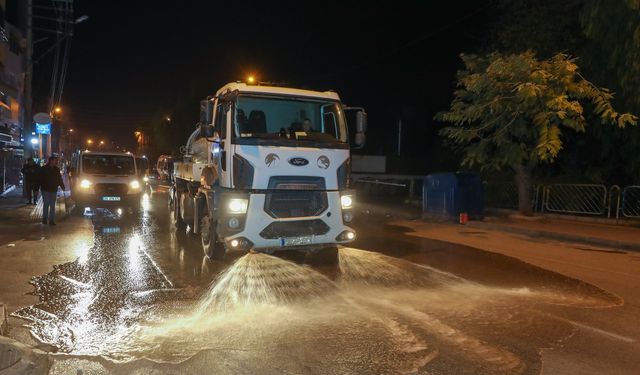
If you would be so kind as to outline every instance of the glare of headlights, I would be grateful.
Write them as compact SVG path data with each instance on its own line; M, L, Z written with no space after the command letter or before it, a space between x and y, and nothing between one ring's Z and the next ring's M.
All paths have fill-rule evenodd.
M228 207L230 213L237 214L243 214L247 212L248 204L248 200L246 199L234 198L229 200Z
M342 196L341 197L341 203L342 209L347 209L352 208L353 204L353 199L351 195L344 195Z
M85 189L91 187L92 183L88 180L87 179L83 179L82 181L81 179L80 187Z
M134 180L130 182L130 187L133 189L139 189L140 187L140 183L136 180Z

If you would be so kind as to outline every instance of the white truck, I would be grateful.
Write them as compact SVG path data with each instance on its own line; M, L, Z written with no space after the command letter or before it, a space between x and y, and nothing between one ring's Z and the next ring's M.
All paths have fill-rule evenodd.
M228 250L271 252L280 250L325 251L337 255L337 245L352 242L357 233L349 226L353 219L354 196L348 189L350 170L350 149L364 146L366 126L366 114L363 108L348 108L342 104L337 93L331 91L321 92L273 86L253 85L238 82L225 85L214 96L202 101L200 123L185 145L183 161L174 163L174 179L169 195L169 205L174 226L200 235L205 256L215 259L221 258ZM353 120L355 131L348 135L347 112Z

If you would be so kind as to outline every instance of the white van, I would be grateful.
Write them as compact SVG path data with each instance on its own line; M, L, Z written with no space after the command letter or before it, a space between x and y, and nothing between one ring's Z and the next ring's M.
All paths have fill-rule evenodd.
M139 212L144 185L137 171L135 157L129 153L107 152L99 152L86 150L75 153L70 167L72 197L75 201L78 208L83 212L85 207L98 208L119 208L124 209L131 208L133 212Z

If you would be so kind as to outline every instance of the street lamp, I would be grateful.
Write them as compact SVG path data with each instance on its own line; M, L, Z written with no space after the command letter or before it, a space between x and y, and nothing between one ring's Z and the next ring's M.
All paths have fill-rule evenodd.
M171 118L168 114L165 118L167 122L171 122Z
M93 140L92 139L88 139L87 142L88 145L92 145L93 144Z
M101 140L99 143L100 146L103 146L105 142L103 141L105 140Z
M54 110L55 113L60 114L62 111L61 107L56 107Z

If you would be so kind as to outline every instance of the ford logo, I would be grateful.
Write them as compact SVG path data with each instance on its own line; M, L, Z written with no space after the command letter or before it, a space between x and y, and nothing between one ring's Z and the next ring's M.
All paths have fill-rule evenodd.
M309 162L307 159L299 157L294 157L289 159L289 163L292 165L297 166L304 166L308 164Z

